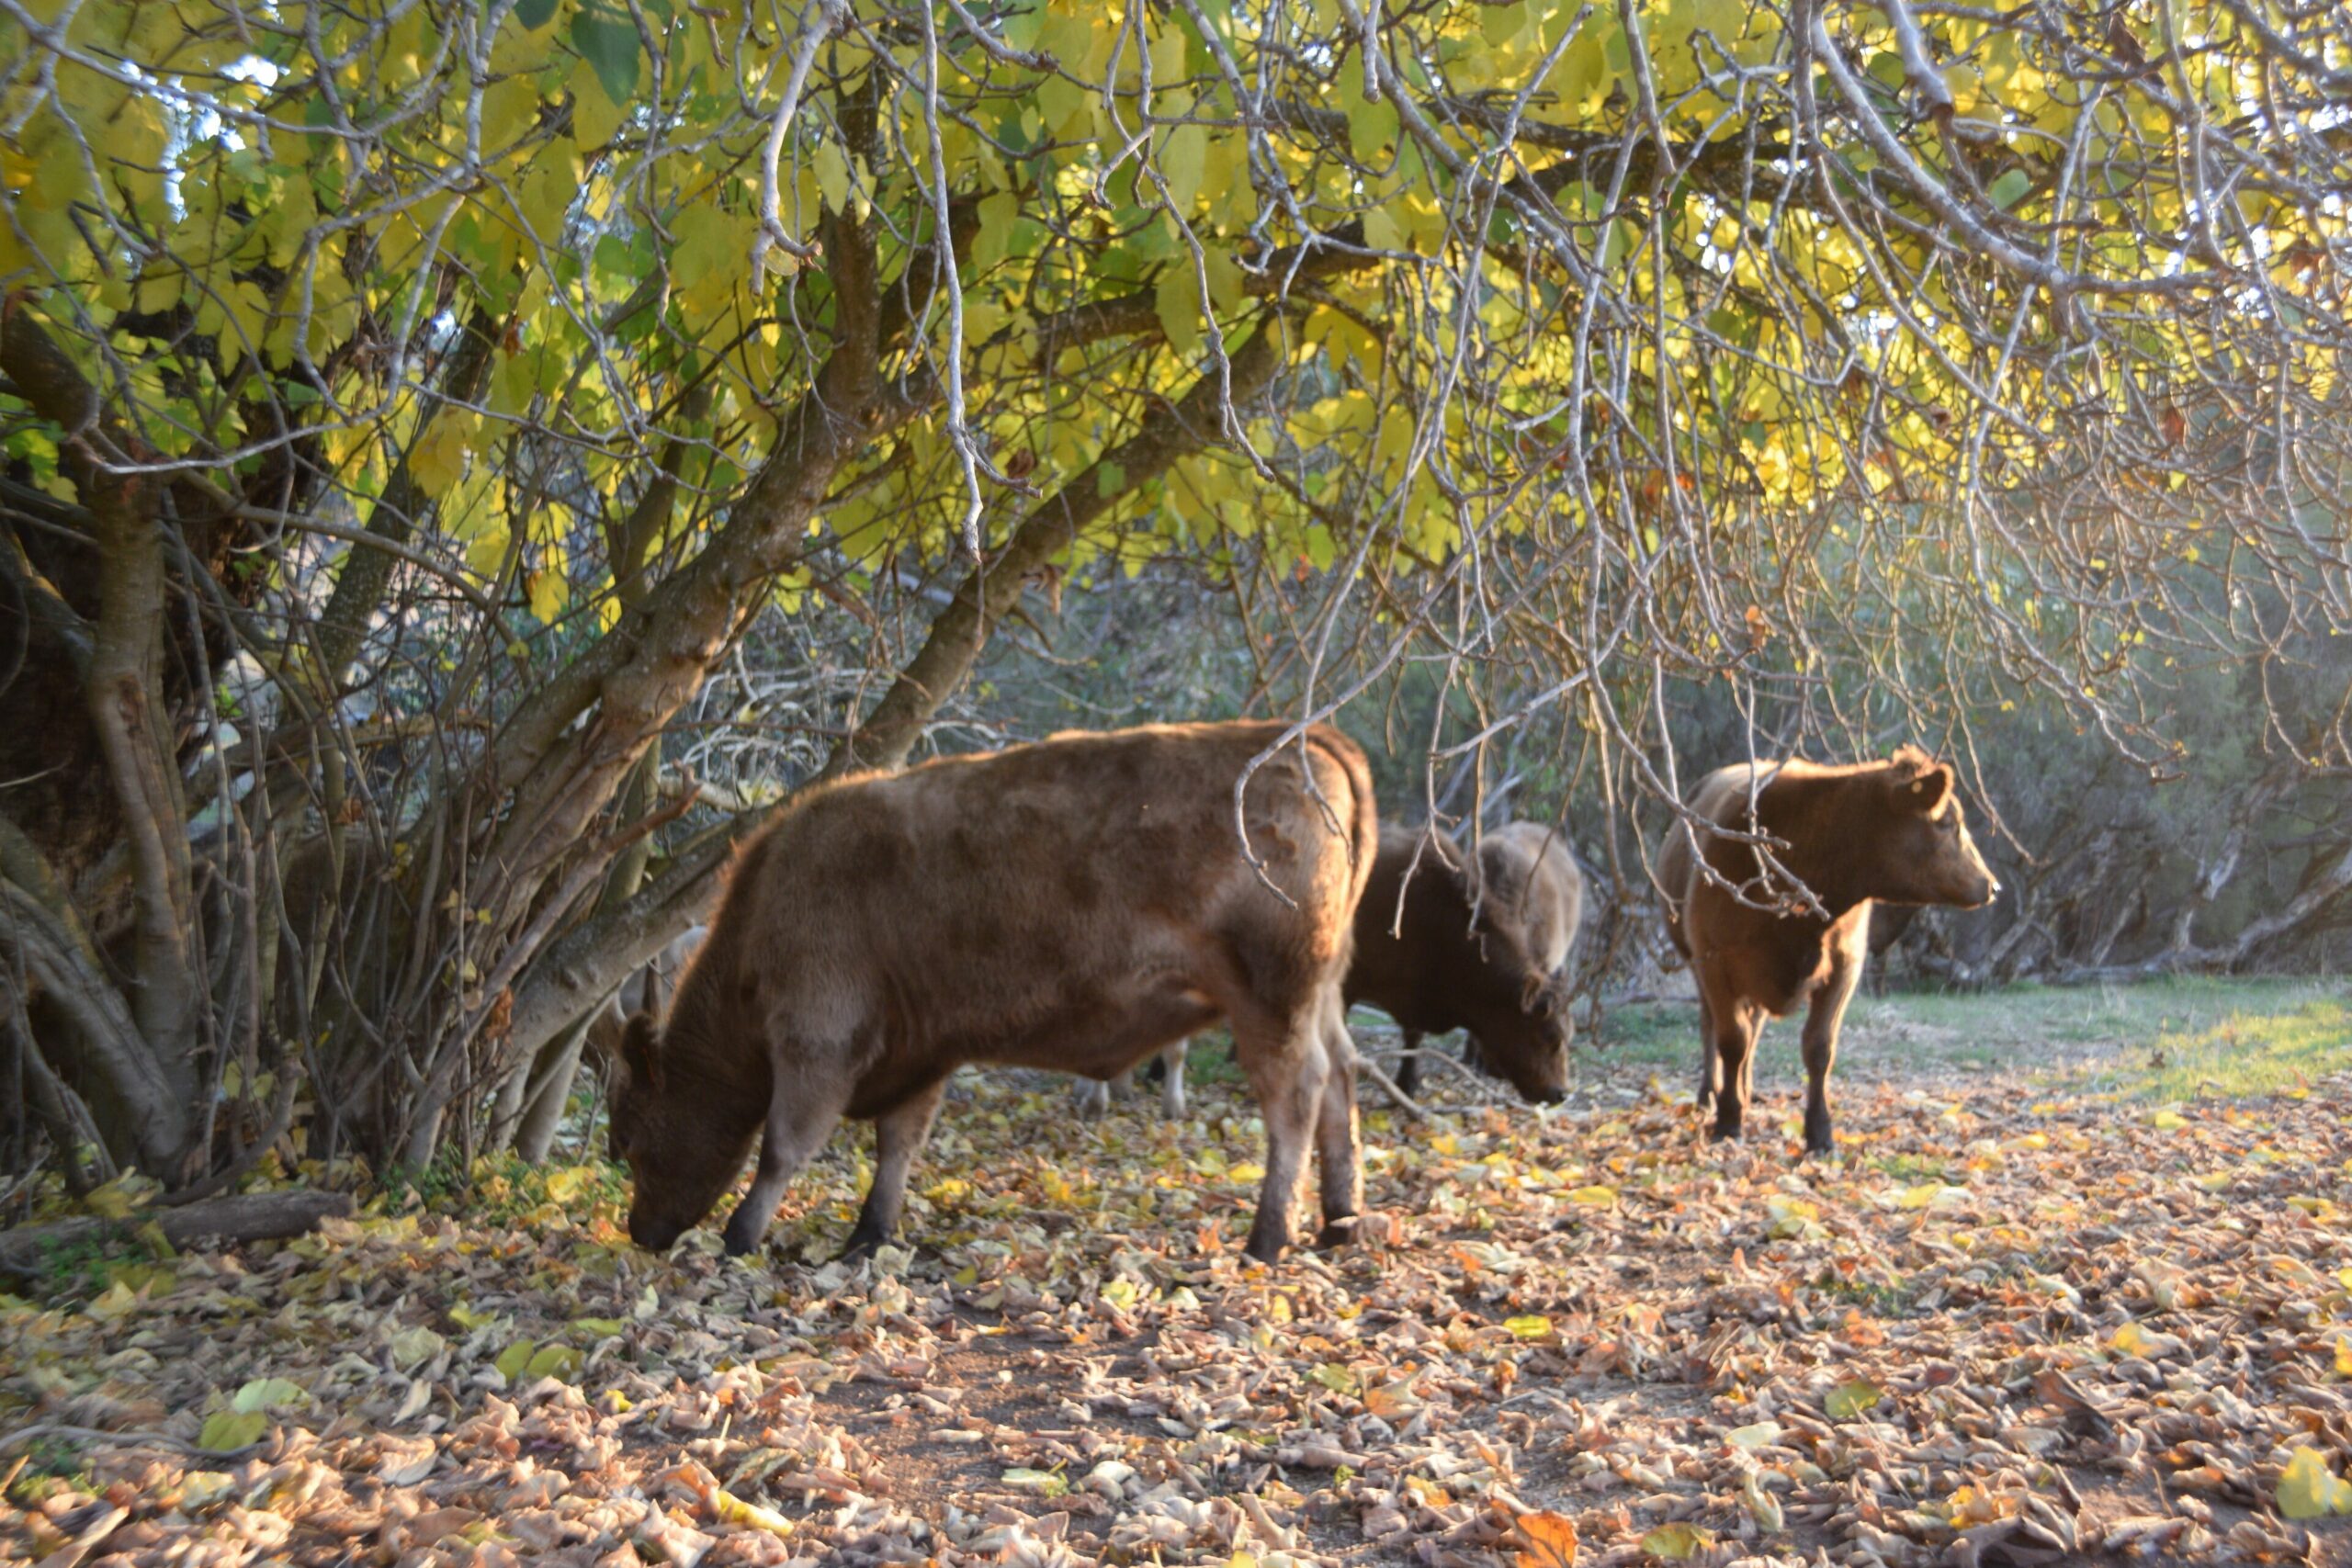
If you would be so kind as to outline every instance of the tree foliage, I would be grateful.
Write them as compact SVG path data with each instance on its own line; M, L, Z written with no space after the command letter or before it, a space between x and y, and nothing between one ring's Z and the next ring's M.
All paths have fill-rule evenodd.
M321 1145L413 1160L567 1081L567 1031L699 904L729 835L663 754L711 672L756 617L842 616L871 672L814 714L832 770L903 761L996 632L1064 583L1174 556L1232 585L1268 677L1303 716L1333 710L1409 666L1464 698L1431 733L1400 739L1432 781L1518 725L1574 724L1633 795L1674 793L1665 705L1678 681L1725 682L1792 739L1904 724L1966 745L1978 716L2036 698L2160 773L2190 766L2161 694L2189 665L2252 659L2267 694L2352 615L2344 537L2350 44L2320 9L2258 0L2132 0L2003 13L1926 0L1173 4L349 0L249 8L225 0L1 0L7 554L20 668L0 700L38 795L1 803L13 1029L51 1132L193 1185L254 1156L303 1099ZM2341 701L2278 705L2267 741L2301 769L2348 764Z

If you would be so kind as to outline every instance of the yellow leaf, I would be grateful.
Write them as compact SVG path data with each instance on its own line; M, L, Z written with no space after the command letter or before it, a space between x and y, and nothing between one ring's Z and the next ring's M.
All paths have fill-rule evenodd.
M710 1498L712 1511L718 1521L734 1527L764 1530L780 1537L789 1536L795 1529L792 1521L773 1510L740 1498L721 1487L713 1489Z
M1067 1481L1058 1472L1015 1467L1005 1472L1001 1479L1006 1485L1035 1492L1047 1497L1063 1496L1069 1490Z
M548 1199L560 1203L570 1203L579 1197L594 1179L594 1172L591 1167L575 1166L552 1171L546 1179L546 1189Z
M1261 1180L1265 1177L1265 1168L1253 1162L1246 1162L1230 1168L1224 1173L1230 1181L1244 1183Z
M2352 1380L2352 1338L2339 1337L2335 1343L2334 1359L2335 1371L2339 1375Z
M1578 1533L1574 1521L1560 1514L1546 1510L1521 1514L1516 1521L1517 1529L1530 1545L1516 1554L1517 1568L1573 1568L1578 1550Z
M1825 1410L1834 1419L1842 1421L1857 1418L1875 1407L1884 1396L1883 1390L1869 1381L1857 1379L1845 1382L1830 1392L1825 1401Z
M2125 1355L2144 1355L2148 1346L2147 1337L2136 1323L2127 1322L2119 1327L2111 1337L2110 1343L2113 1348Z
M2179 1130L2188 1125L2188 1120L2170 1109L2155 1112L2150 1119L2151 1124L2159 1130L2173 1131Z
M561 572L551 570L527 571L525 575L525 587L532 615L544 624L551 624L559 618L568 602L568 583Z
M1898 1206L1907 1210L1923 1209L1932 1204L1943 1190L1941 1183L1927 1183L1905 1189L1898 1196Z
M1544 1339L1553 1334L1553 1325L1547 1315L1530 1314L1508 1319L1504 1325L1515 1337L1531 1340Z
M583 56L573 70L569 82L574 99L572 128L577 141L582 147L599 148L610 141L624 117L624 109L613 102L592 63Z
M1651 1530L1641 1539L1642 1550L1652 1556L1666 1561L1684 1561L1696 1555L1713 1544L1713 1532L1686 1523L1677 1522Z
M2280 1514L2291 1520L2305 1521L2335 1515L2352 1514L2352 1485L2334 1475L2319 1450L2305 1446L2294 1450L2278 1481L2278 1498Z
M497 1314L475 1309L468 1303L460 1303L448 1308L448 1315L463 1328L469 1330L475 1329L495 1321Z
M1568 1201L1582 1206L1603 1208L1615 1206L1618 1201L1617 1190L1606 1185L1589 1185L1575 1190L1566 1194Z

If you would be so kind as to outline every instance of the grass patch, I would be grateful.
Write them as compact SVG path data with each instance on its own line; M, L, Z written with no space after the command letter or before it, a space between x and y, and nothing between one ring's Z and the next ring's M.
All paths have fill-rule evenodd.
M1856 997L1846 1017L1838 1076L1882 1080L2024 1072L2058 1087L2155 1100L2270 1094L2297 1089L2352 1066L2352 988L2343 982L2290 977L2224 977L2188 976L2123 985L2059 987L2028 983L1987 992L1902 991ZM1658 1077L1673 1088L1696 1076L1700 1052L1697 1007L1689 1001L1655 1001L1609 1009L1599 1030L1578 1039L1600 1071ZM1757 1066L1758 1089L1773 1093L1801 1081L1801 1012L1765 1026Z
M2234 1010L2216 1021L2159 1030L2143 1051L2130 1052L2112 1063L2086 1069L2079 1076L2094 1088L2128 1098L2166 1102L2208 1097L2244 1098L2304 1089L2326 1075L2352 1068L2352 1009L2338 998L2319 998L2285 1011Z

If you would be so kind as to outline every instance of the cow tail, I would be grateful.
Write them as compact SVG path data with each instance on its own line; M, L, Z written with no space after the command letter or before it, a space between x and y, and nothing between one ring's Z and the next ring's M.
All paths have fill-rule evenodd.
M1347 826L1351 835L1351 917L1367 889L1378 852L1379 831L1376 798L1367 759L1361 747L1345 735L1329 725L1318 725L1309 731L1309 741L1341 769L1348 780L1352 799Z

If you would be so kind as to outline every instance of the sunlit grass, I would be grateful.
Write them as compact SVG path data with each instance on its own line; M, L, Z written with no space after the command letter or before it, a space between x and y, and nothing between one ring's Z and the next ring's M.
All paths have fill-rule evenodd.
M1982 993L1901 991L1857 997L1849 1010L1841 1049L1841 1073L1863 1071L1881 1077L1975 1071L2028 1073L2058 1089L2157 1101L2290 1091L2352 1066L2352 987L2343 981L2309 978L2174 976L2133 984L2068 987L2026 984ZM1589 1045L1595 1066L1608 1072L1655 1072L1672 1087L1697 1071L1698 1012L1693 1003L1668 1000L1611 1009ZM1785 1086L1799 1080L1800 1015L1768 1024L1758 1062L1760 1087Z

